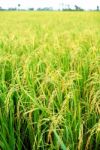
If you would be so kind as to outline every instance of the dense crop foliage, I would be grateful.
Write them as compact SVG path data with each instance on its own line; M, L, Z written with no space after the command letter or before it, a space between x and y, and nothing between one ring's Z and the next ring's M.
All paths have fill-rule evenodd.
M75 150L98 150L100 145L100 78L100 12L0 12L0 144L1 150Z

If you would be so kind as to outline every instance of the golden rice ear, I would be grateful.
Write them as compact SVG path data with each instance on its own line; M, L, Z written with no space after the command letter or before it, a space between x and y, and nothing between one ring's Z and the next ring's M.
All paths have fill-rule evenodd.
M88 138L87 138L86 147L85 148L87 150L89 149L89 147L93 147L93 145L91 145L91 138L96 134L97 136L100 135L100 121L97 124L95 124L95 126L92 129L90 129ZM99 141L100 141L100 138ZM96 138L96 137L95 137ZM96 140L97 140L97 139Z
M78 141L79 139L78 146L78 150L81 150L82 149L83 141L83 123L80 127L79 134L79 136Z

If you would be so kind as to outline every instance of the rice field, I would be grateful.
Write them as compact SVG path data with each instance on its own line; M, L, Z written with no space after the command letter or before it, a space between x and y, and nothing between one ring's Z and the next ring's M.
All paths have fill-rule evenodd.
M99 150L100 146L100 13L98 12L0 12L0 150Z

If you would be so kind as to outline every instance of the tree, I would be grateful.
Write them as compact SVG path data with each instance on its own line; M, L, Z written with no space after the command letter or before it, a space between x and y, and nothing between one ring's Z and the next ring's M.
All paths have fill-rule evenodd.
M79 8L76 4L75 6L75 10L79 10Z
M18 8L19 7L22 5L18 4Z
M97 6L97 11L99 11L99 6Z
M82 11L85 10L79 7L79 6L75 5L75 10L78 11Z
M18 11L20 8L21 4L18 4Z

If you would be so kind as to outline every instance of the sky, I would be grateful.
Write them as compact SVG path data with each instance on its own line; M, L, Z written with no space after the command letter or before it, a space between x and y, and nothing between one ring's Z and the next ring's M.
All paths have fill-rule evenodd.
M97 5L99 5L100 7L100 0L0 0L0 6L4 8L15 7L19 4L21 4L21 8L26 8L24 9L31 8L36 8L34 9L41 7L41 8L46 7L54 7L52 8L57 9L61 8L61 4L64 3L66 6L67 8L67 5L71 5L69 6L73 8L75 4L76 5L77 5L85 9L96 9Z

